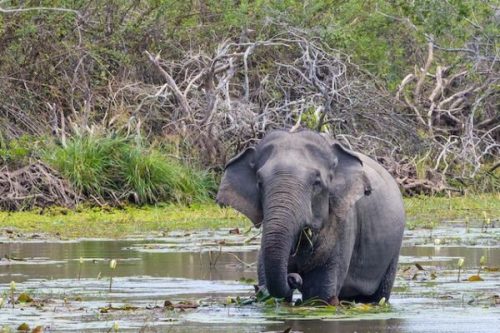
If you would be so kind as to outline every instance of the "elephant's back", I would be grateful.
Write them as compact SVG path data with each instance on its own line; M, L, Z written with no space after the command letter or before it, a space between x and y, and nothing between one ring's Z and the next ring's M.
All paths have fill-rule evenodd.
M400 196L400 192L399 187L393 176L380 164L376 161L369 157L365 155L358 153L358 155L362 161L365 167L369 177L371 181L375 178L380 178L384 183L387 188L388 189L395 192Z
M372 190L371 194L360 199L356 204L352 223L357 224L357 235L353 250L348 274L346 278L344 292L348 293L368 295L376 290L387 269L393 258L399 256L405 221L405 215L402 197L396 182L390 174L378 163L365 155L359 154L371 183Z
M398 184L391 174L380 164L368 156L358 153L359 156L363 163L365 171L371 184L372 191L370 195L360 199L356 205L358 213L364 211L375 212L371 218L378 220L383 220L388 217L395 223L404 224L405 217L403 199ZM371 216L361 216L361 218L369 219ZM381 206L385 207L383 211L378 211ZM377 215L380 218L376 219Z

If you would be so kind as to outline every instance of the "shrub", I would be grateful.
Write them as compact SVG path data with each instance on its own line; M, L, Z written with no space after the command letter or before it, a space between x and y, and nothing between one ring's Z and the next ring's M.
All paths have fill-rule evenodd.
M173 201L185 203L207 200L215 187L215 183L211 175L197 170L165 156L158 150L151 147L147 147L128 139L117 136L76 136L69 140L66 146L54 146L45 152L45 159L65 176L82 195L90 198L94 197L106 199L125 200L140 204L162 201Z
M31 159L36 159L37 157L36 151L44 146L44 140L27 135L23 135L18 138L10 140L5 139L0 131L0 165L8 165L12 169L19 168L29 164Z

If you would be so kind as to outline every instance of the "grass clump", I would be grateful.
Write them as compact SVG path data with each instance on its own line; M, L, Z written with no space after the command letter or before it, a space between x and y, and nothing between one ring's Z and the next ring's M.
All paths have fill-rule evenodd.
M70 181L77 191L84 197L120 201L124 200L139 204L152 203L160 201L172 201L180 203L187 203L206 200L215 189L215 182L211 174L197 170L171 158L167 157L155 148L146 146L129 139L117 136L75 136L67 142L66 146L53 146L45 155L45 159L66 178Z
M119 178L116 182L124 181L124 186L128 189L128 193L134 196L134 202L143 203L153 203L159 201L189 202L196 201L204 201L210 199L210 194L215 191L216 185L213 176L208 173L187 166L175 160L166 158L160 151L151 148L144 150L141 146L135 145L127 145L123 150L121 158L118 159L120 164L118 172Z
M116 138L106 137L78 136L68 141L67 146L55 146L51 148L46 156L47 162L63 174L63 176L68 179L78 192L86 196L95 196L102 197L114 190L118 184L114 184L112 176L116 167L116 153L123 149L124 141Z
M45 147L46 138L37 138L33 136L23 135L17 138L10 140L6 140L2 134L0 129L0 165L7 165L9 168L14 169L23 167L30 163L30 159L37 159L37 151Z
M417 196L404 199L407 221L407 228L411 229L418 228L433 228L444 221L460 221L465 222L467 219L471 221L480 221L485 213L493 218L500 217L500 193L485 194L451 197L427 196Z

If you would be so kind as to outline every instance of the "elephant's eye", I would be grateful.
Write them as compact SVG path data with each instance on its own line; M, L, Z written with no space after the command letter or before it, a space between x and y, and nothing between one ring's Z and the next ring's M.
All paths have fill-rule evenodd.
M319 170L315 170L313 174L313 180L312 184L314 189L317 190L321 189L322 185L321 176L321 174Z
M256 175L256 186L259 191L261 190L263 186L262 177L259 170L258 172L257 170Z
M318 188L322 186L321 175L320 171L316 169L313 175L313 187Z

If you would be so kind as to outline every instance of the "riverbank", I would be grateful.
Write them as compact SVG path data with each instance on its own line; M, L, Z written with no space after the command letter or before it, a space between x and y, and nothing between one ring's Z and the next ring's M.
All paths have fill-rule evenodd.
M121 208L99 208L79 207L74 210L56 207L43 210L39 209L23 212L0 212L0 228L4 236L11 238L24 238L57 237L62 239L83 238L119 238L136 235L160 234L175 230L191 230L229 228L248 228L252 226L249 220L231 208L221 208L212 202L187 206L177 205L162 205L138 207L132 206ZM500 193L457 197L421 197L405 198L405 204L407 215L407 228L433 228L445 221L470 221L470 223L498 223L500 216Z

